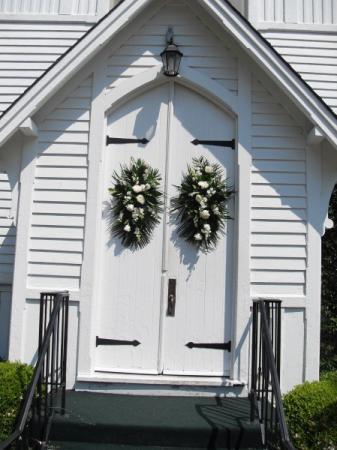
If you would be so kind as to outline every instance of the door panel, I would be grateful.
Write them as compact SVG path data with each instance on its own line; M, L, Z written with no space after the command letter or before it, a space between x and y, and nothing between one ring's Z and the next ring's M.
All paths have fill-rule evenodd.
M177 236L177 224L171 215L169 226L168 262L168 278L177 279L176 296L176 309L174 317L166 317L165 322L163 361L164 373L169 374L204 375L227 375L229 368L229 353L222 350L187 348L187 342L204 343L222 343L232 338L231 315L233 263L233 221L229 221L226 227L226 234L220 240L215 250L207 254L200 252ZM232 139L235 135L235 124L232 118L208 100L192 91L175 84L173 114L170 134L169 171L168 195L170 199L178 193L174 186L180 184L188 164L191 164L193 157L205 156L211 163L218 163L222 165L225 178L229 177L234 184L234 153L233 149L211 146L196 146L190 143L194 139L221 140ZM233 204L230 204L231 210L233 216Z
M150 244L140 250L133 251L123 248L119 240L111 237L108 228L107 206L109 199L108 188L112 185L111 175L114 170L120 172L120 164L129 164L131 157L144 159L152 166L158 168L163 178L163 189L168 200L177 194L175 186L181 184L182 176L193 157L206 156L211 163L216 162L222 165L224 174L234 185L234 151L227 148L190 144L193 139L226 140L235 137L235 120L213 103L191 90L172 82L151 90L125 103L108 117L107 132L111 137L140 138L147 137L151 141L145 146L134 144L109 145L105 150L103 189L101 247L100 287L97 301L99 305L99 318L95 334L101 338L131 341L138 340L141 344L137 346L97 346L94 366L97 371L129 373L223 376L229 374L229 353L222 350L187 348L187 342L204 343L224 343L232 338L232 296L234 221L228 221L225 235L221 238L215 251L204 255L176 235L177 225L167 203L167 222L156 227ZM176 308L174 317L166 316L169 279L176 279ZM234 206L232 201L230 206L233 215Z
M109 199L108 189L112 184L111 175L114 170L120 173L120 164L130 164L130 158L142 158L164 175L165 167L167 116L169 89L168 84L147 92L126 103L108 117L107 132L112 137L140 138L147 137L151 140L146 146L134 144L108 145L105 150L105 165L102 237L102 256L99 323L97 329L97 335L103 338L125 340L137 340L141 343L138 347L128 346L98 346L96 353L96 370L127 372L157 373L159 335L161 287L162 245L163 224L156 227L150 244L141 250L132 251L123 247L118 239L111 238L108 228L108 219L106 210Z

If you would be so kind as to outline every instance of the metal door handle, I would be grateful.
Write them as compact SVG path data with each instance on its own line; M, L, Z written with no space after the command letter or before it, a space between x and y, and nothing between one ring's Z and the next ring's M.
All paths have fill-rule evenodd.
M167 316L172 317L176 316L175 315L176 297L176 279L169 279L168 282L168 297L167 312Z

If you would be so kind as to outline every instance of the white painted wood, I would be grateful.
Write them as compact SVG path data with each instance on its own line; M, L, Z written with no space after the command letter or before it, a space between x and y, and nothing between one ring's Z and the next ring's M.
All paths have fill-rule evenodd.
M57 0L59 1L51 0L42 0L38 1L24 0L9 0L11 1L1 0L0 3L0 13L5 14L9 14L46 15L62 15L66 14L71 15L100 15L108 11L109 6L107 0Z
M257 11L248 10L248 19L255 23L261 23L265 22L269 23L276 22L279 26L279 23L292 24L296 24L301 23L313 25L332 24L337 24L337 19L336 8L334 0L265 0L254 5Z
M237 63L235 55L226 48L210 33L202 22L195 17L195 7L190 8L170 2L161 7L158 12L152 14L145 27L140 28L116 51L111 55L109 60L108 75L111 80L111 90L120 83L149 67L161 64L160 54L165 43L163 39L166 32L164 24L172 18L170 23L174 30L175 36L180 48L184 55L184 62L188 67L192 67L223 85L227 86L235 95L237 91ZM193 36L189 35L193 29Z
M291 91L293 97L304 112L309 113L308 108L316 110L312 117L322 123L316 123L333 143L336 127L335 122L329 112L322 110L318 101L289 70L251 30L247 26L227 5L217 0L202 0L211 13L221 24L226 25L228 31L234 36L240 36L248 45L250 54L258 59L272 77L280 82L287 92ZM129 0L125 2L101 23L87 39L83 39L64 59L39 82L39 96L42 92L42 83L50 92L58 86L57 78L61 78L69 75L80 68L79 59L84 63L87 57L96 51L99 45L106 41L108 35L110 39L114 31L109 24L115 20L115 31L121 24L121 16L129 7L131 16L139 8L146 6L147 0L140 0L131 7ZM19 107L23 109L20 115L16 109L17 105L0 120L1 125L6 127L7 132L3 134L5 140L8 133L12 133L12 127L16 119L24 120L32 103L31 100L37 93L35 88L22 98L26 98ZM45 93L38 101L34 101L34 105L39 106L47 99ZM100 32L100 39L95 40L96 34ZM13 121L10 126L8 121ZM266 59L270 58L265 65ZM22 107L25 102L25 108Z
M306 341L305 354L305 380L315 380L319 378L320 333L321 302L320 304L321 292L321 237L325 215L321 209L322 163L322 156L319 147L312 146L307 149L308 173L307 189L308 191L308 232L307 281L306 292L308 305L307 305L305 318L306 322L306 333L305 337Z
M39 123L38 153L36 163L36 169L33 196L28 262L28 281L30 288L45 286L48 280L50 287L56 288L62 285L64 289L70 289L79 288L80 281L84 233L87 178L87 169L88 135L90 119L89 111L91 92L91 78L88 78L73 89L64 99L60 98L51 111ZM72 102L72 115L66 120L59 119L63 112L67 114L69 102ZM58 256L51 260L46 255L45 250L58 250ZM80 154L74 152L72 142L76 145L80 144ZM62 259L62 255L70 251L78 251L77 255L69 255Z
M152 312L143 313L145 309L149 308L148 303L151 298L153 298L154 293L157 292L155 299L154 305L160 306L161 288L161 278L160 263L156 265L159 270L157 276L157 289L155 289L149 285L148 277L145 277L146 285L146 293L150 287L150 292L145 296L143 301L139 303L142 308L138 311L138 304L134 299L141 297L145 288L138 287L134 292L136 286L129 282L129 271L128 267L131 262L133 267L132 272L139 285L143 277L136 276L137 271L142 271L146 265L144 261L147 257L148 251L151 251L151 262L157 253L160 261L162 257L162 251L161 234L160 230L156 230L152 246L159 240L157 243L157 249L146 248L138 252L134 252L132 255L127 250L123 252L124 254L123 258L117 258L113 256L116 251L119 247L116 247L117 242L110 247L108 251L106 250L102 255L106 254L102 268L102 273L109 269L109 275L102 275L102 282L109 283L105 290L105 294L101 291L101 298L106 299L101 305L102 310L99 322L99 330L95 333L101 336L105 330L105 335L111 335L112 332L125 339L137 339L142 342L143 350L140 346L135 349L121 348L123 349L105 347L99 348L98 347L96 361L96 370L102 370L102 367L109 371L114 371L135 372L140 371L148 373L157 373L158 357L158 342L159 336L154 333L158 333L159 323L159 312L158 308L155 316L156 309L152 308ZM127 108L130 104L130 102L120 108L125 112L120 114L119 109L111 115L108 122L112 124L109 129L109 134L113 133L115 125L117 127L115 131L118 130L122 122L124 129L124 133L128 130L127 126L128 120L131 120L129 134L133 135L135 133L134 128L133 109L125 116L128 110ZM178 333L181 337L177 343L178 348L175 353L179 355L179 346L185 353L188 350L184 348L185 340L188 338L182 334L184 327L183 325L186 321L181 312L178 317L179 321L176 325L180 331L178 332L168 329L168 337L166 334L166 325L164 335L167 342L171 342L173 339L177 339ZM166 129L166 113L163 119L157 119L157 124L156 133L161 133L157 138L155 133L151 140L151 143L147 145L145 150L149 156L147 157L151 159L151 151L153 154L152 158L162 158L164 156L159 153L153 153L152 147L148 147L152 144L156 150L158 147L157 140L160 135L162 138L163 129L161 132L160 130L164 123L164 131ZM179 359L172 360L172 356L168 360L168 350L165 346L163 352L164 364L164 370L169 373L182 373L182 360L183 354ZM120 155L117 155L118 149L111 153L107 153L106 157L113 158L117 158L115 164L119 165L121 159L127 161L131 155L137 156L137 149L132 146L123 146L120 151ZM201 371L204 375L204 368L202 369L198 365L198 359L195 360L191 359L188 366L188 359L185 365L184 374ZM210 361L208 372L214 375L221 373L223 374L223 358L220 354L221 360L221 364L217 363L218 369L215 367L211 368L216 363ZM146 110L147 101L146 100L148 94L146 93L131 101L131 105L136 105L140 102ZM163 86L151 91L151 98L152 106L157 94L161 100L161 92L165 92L164 87ZM119 281L121 274L125 274L128 278L128 283L116 283L114 273L119 273ZM144 315L148 320L150 318L158 323L156 325L149 323L145 329L142 323ZM139 118L136 122L137 126L137 135L141 133L145 134L147 129L141 129L142 123ZM169 277L170 270L175 272L176 264L172 262L168 264L168 269L165 269L166 265L162 266L164 271L169 270L167 277ZM110 176L108 176L114 168L114 166L110 164L108 174L105 175L108 182L104 191L107 192L107 188L110 182ZM114 302L108 301L109 294L113 289L115 293ZM185 94L184 96L180 95L176 99L183 98L187 101L188 95L193 96L190 98L195 98L195 94ZM113 270L112 265L125 265L124 270L116 268ZM141 261L139 267L137 265L137 253L141 253ZM172 178L173 173L176 173L176 176L181 172L182 168L181 169L170 174L168 180ZM103 228L103 237L108 240L108 236L104 236L107 233L105 225ZM124 311L123 317L128 317L127 321L121 319L120 313ZM132 308L128 307L126 301L128 298L132 305ZM165 164L165 159L160 162L160 159L156 166ZM177 132L181 133L183 129L180 123ZM137 337L130 337L130 332L134 334L138 331ZM186 277L180 276L180 282L181 284ZM181 115L176 112L178 118L182 121ZM112 309L111 314L107 314L107 309ZM116 303L120 296L122 303ZM212 333L216 332L216 329L213 325ZM138 115L139 108L135 106L135 109ZM176 146L172 145L170 149L174 150ZM166 310L166 306L165 305L163 309L164 314ZM113 121L115 114L118 119ZM193 147L193 154L196 152L195 147ZM190 358L195 356L187 356L183 358ZM149 126L148 121L143 124ZM166 362L167 366L165 366L165 354L166 356ZM213 358L218 358L219 356L214 355ZM193 322L198 323L200 319L199 319ZM192 133L193 130L189 130L188 133ZM142 153L143 155L144 150L139 149ZM153 263L149 264L149 270ZM195 314L199 314L197 308ZM200 123L199 126L194 128L200 129ZM170 187L174 180L169 183ZM222 327L224 326L223 321L221 321ZM215 117L220 114L218 111ZM172 155L173 160L177 159ZM110 284L115 280L114 285ZM161 137L160 142L164 142ZM194 302L196 302L197 298L194 298ZM229 329L226 333L231 333ZM223 331L219 333L223 336ZM153 348L149 350L149 345ZM233 156L231 151L229 155ZM234 130L232 125L232 127L232 133ZM153 279L152 275L149 279ZM193 284L193 280L189 282ZM179 289L183 289L182 285ZM165 301L166 294L163 299ZM136 318L132 321L132 317ZM116 363L120 365L116 367ZM128 290L131 293L127 294ZM112 242L116 241L114 238ZM128 312L126 314L126 307ZM186 133L187 129L183 132ZM166 288L162 291L165 292ZM198 354L194 357L197 358ZM117 252L120 253L121 250ZM172 258L174 254L170 257ZM131 321L133 325L130 324ZM144 337L145 330L146 332Z
M45 21L34 22L33 18L31 15L27 22L11 22L1 23L0 32L0 114L8 108L12 102L16 100L48 67L77 41L92 26L88 23L75 24L71 23L52 23ZM0 4L0 9L4 8L4 4ZM19 11L12 11L16 14ZM22 8L26 7L22 4Z
M274 109L275 97L266 89L265 85L254 80L252 84L252 113L253 117L252 136L253 156L252 173L251 226L253 246L251 268L252 294L269 295L278 293L283 295L304 294L306 281L306 258L307 254L305 237L307 216L305 143L302 128L296 125L285 109L280 105L280 109ZM291 257L295 258L301 256L300 260L291 262L287 267L283 260L274 262L275 255L279 258ZM261 124L260 114L263 116L263 127ZM296 234L300 234L301 238L295 238ZM287 272L282 271L282 267L287 269ZM280 245L274 248L269 245ZM274 136L270 141L268 136ZM276 151L276 158L272 155ZM292 122L293 126L288 125Z
M38 131L37 127L35 123L31 118L27 118L20 126L19 129L25 136L36 137L38 136Z
M166 279L173 278L177 279L177 293L176 314L174 318L166 318L164 328L163 368L165 373L187 375L201 373L205 375L230 375L230 354L206 350L192 351L184 346L189 342L226 342L232 339L233 272L232 268L235 221L228 221L225 234L215 250L207 255L196 251L176 235L177 223L169 219L169 237L166 272ZM234 161L234 154L232 150L203 146L196 148L190 142L199 135L204 139L231 139L235 134L235 123L233 119L214 106L210 102L178 85L174 89L174 95L170 134L168 180L168 198L176 195L175 185L179 185L182 176L193 157L205 156L211 162L221 163L224 173L224 177L228 177L231 183L235 184ZM167 307L167 287L164 291L164 315ZM234 203L229 207L234 218Z
M97 185L97 180L101 180L103 176L102 159L105 148L105 133L106 129L105 110L103 106L103 93L107 84L106 75L106 64L107 54L103 53L93 61L94 72L93 77L93 92L90 112L91 120L88 154L89 169L85 227L86 231L86 238L84 242L80 301L81 323L79 338L78 373L92 374L94 370L95 328L98 318L98 308L93 300L98 292L101 268L99 247L100 242L99 227L101 219L101 211L102 187ZM93 264L96 270L92 270Z
M151 129L153 135L146 147L134 144L105 147L104 158L105 173L103 183L102 219L100 248L102 249L101 278L99 293L100 301L100 315L96 330L96 335L107 338L127 340L137 340L142 343L138 347L118 346L101 346L96 349L95 366L113 372L128 372L141 371L145 373L157 373L159 336L159 327L161 292L162 227L156 227L150 244L138 251L131 251L123 248L119 239L111 237L108 225L109 189L111 185L111 173L120 170L120 164L129 164L131 157L145 159L153 167L157 168L162 175L165 173L165 144L167 137L167 106L169 99L169 88L168 83L145 93L126 103L108 117L107 134L113 136L138 137L146 136Z
M250 201L251 189L250 176L252 159L251 156L251 135L246 131L251 129L251 119L252 115L251 106L251 72L246 62L245 57L241 54L239 61L239 90L238 94L239 100L237 122L237 146L236 189L238 193L236 205L236 216L237 220L235 233L237 237L236 246L236 253L233 266L237 268L235 275L235 301L233 315L234 332L233 337L232 368L231 376L234 378L238 377L248 383L249 377L249 365L248 361L249 343L247 336L250 322L250 309L251 305L250 288L250 243L251 239L250 222Z
M280 379L282 392L286 392L292 389L296 385L301 384L305 381L304 368L305 359L304 357L306 344L305 339L305 308L285 308L282 312L282 320L283 324L281 334L282 332L281 361L281 374ZM289 360L296 361L296 364L289 364Z
M17 237L15 257L15 266L13 281L13 288L11 314L10 331L9 359L14 360L23 360L23 336L22 332L24 324L24 316L26 300L25 293L27 278L28 241L29 237L31 218L30 214L31 208L36 156L37 150L36 139L26 137L22 149L22 157L20 177L20 192L18 208L17 233Z
M9 333L10 316L11 308L11 291L9 286L7 287L2 285L0 289L0 349L0 358L6 360L8 357Z
M335 69L337 62L337 35L336 28L329 32L326 30L318 31L314 28L307 31L299 31L270 29L262 32L264 36L275 48L300 74L303 78L334 111L337 111L337 97Z
M316 127L314 127L309 133L307 139L308 146L309 145L317 145L321 143L323 141L324 137L321 131Z

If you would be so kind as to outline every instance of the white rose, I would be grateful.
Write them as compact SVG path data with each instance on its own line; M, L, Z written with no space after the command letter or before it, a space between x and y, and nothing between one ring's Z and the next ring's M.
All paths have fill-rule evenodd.
M200 217L205 220L207 220L210 216L210 214L208 210L202 210L200 213Z
M151 187L151 186L148 182L145 186L144 190L148 191Z
M199 233L198 233L194 235L194 239L198 241L201 241L202 239L202 235Z
M143 195L139 194L141 195L137 195L136 199L138 203L142 204L142 206L145 202L145 199Z
M134 210L134 205L132 204L128 204L126 207L127 210L131 212Z
M198 184L202 189L208 189L209 185L208 182L204 181L199 181Z
M126 226L125 224L124 231L129 232L131 231L131 229L130 225L127 224Z
M203 227L206 232L210 232L211 230L211 228L209 224L204 224Z
M199 194L197 194L195 198L195 199L199 204L202 203L203 199L203 197Z
M213 173L213 167L209 165L205 166L205 171L208 175L209 174Z
M212 208L213 212L215 215L219 215L219 208L216 206Z
M136 185L133 186L132 189L135 193L138 193L142 191L142 189L143 191L142 186L136 184Z

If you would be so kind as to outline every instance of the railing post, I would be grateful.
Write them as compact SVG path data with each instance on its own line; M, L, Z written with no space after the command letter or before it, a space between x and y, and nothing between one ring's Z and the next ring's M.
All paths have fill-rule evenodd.
M258 413L261 426L263 445L273 448L279 448L279 444L283 450L295 450L291 443L284 413L280 387L280 356L281 334L281 300L269 300L254 300L253 305L252 360L251 387L251 400L255 399L255 409ZM253 405L251 405L251 419L253 416Z

